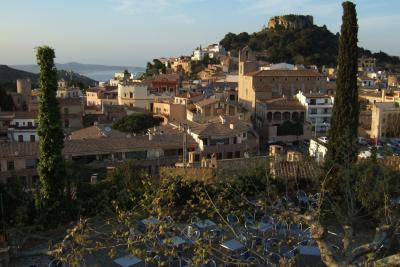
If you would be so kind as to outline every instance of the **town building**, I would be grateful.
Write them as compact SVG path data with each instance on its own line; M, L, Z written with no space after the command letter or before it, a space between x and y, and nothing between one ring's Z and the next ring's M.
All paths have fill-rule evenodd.
M17 111L18 110L27 110L29 105L32 88L31 80L29 79L17 79L16 82L16 92L8 92L8 94L12 97L14 105Z
M374 139L389 138L400 138L400 101L394 101L392 102L378 102L373 104L372 109L371 128L370 133L370 137Z
M306 108L295 98L289 99L285 97L281 98L275 98L267 100L258 100L256 104L255 122L255 126L261 138L261 143L283 141L290 142L311 138L311 125L305 121ZM297 129L296 134L287 131L282 125L287 124L288 123L294 124L300 129Z
M95 167L102 168L117 166L122 162L128 160L137 160L136 162L139 166L143 167L151 174L157 175L160 166L173 166L182 159L184 148L188 151L193 151L197 148L197 144L191 136L187 135L185 143L183 140L183 132L177 128L167 131L157 130L149 135L134 135L126 134L113 130L110 126L104 125L95 125L71 133L69 137L64 141L63 155L67 160L71 160L79 164L88 164ZM22 177L26 187L31 189L38 181L38 177L36 172L38 152L38 142L4 142L0 144L0 182L6 183L9 178Z
M189 152L189 160L193 163L200 163L202 158L211 158L214 154L217 159L228 159L245 157L248 154L257 154L259 148L258 135L252 128L251 124L239 120L235 118L221 116L205 123L200 123L187 121L186 124L188 134L194 138L198 145L198 149L192 152Z
M38 136L36 130L38 122L37 121L37 111L17 111L15 112L0 112L0 122L3 126L7 134L7 138L3 139L14 142L38 142ZM5 132L3 132L3 137L5 137Z
M148 78L143 81L143 84L147 86L150 94L159 95L167 95L174 96L178 94L179 94L179 88L181 87L182 79L180 75L176 73L171 73L173 74L161 74L153 76Z
M375 70L376 66L376 58L364 57L362 57L358 59L358 71L363 72L372 72Z
M106 87L96 87L88 88L86 91L86 106L94 106L113 105L118 105L118 91L117 87L113 86L108 86Z
M324 161L328 150L327 141L326 139L317 138L313 138L310 140L309 149L309 153L310 157L314 158L317 163L323 163Z
M77 98L82 97L82 92L80 88L78 87L72 86L68 86L68 83L63 79L62 79L58 81L58 88L56 94L57 98Z
M26 188L32 188L38 183L39 179L36 170L38 154L38 142L2 142L0 145L1 146L0 153L0 183L6 183L10 179L17 177L20 177Z
M219 116L227 116L239 118L243 120L247 119L247 114L246 110L235 101L230 101L220 97L215 96L203 99L199 101L195 102L188 106L187 113L187 120L192 121L198 122L202 123Z
M168 100L175 95L175 89L173 88L169 91L163 91L163 93L151 93L146 84L139 82L127 82L123 84L122 83L118 84L118 105L124 105L132 107L136 107L151 111L153 110L154 102L162 100Z
M186 118L186 105L182 104L173 103L172 101L166 101L158 101L154 102L153 107L153 113L158 115L162 117L165 124L166 123L173 121L184 121Z
M238 84L239 102L248 108L254 113L256 108L257 101L283 97L290 98L295 97L298 91L318 93L317 92L325 93L326 87L326 76L323 75L314 70L306 69L259 69L259 65L252 50L248 47L246 47L240 51L239 60L239 75Z
M329 130L330 126L330 118L331 118L334 101L334 96L330 95L320 94L307 94L300 91L296 96L300 103L305 107L306 111L305 117L308 122L310 122L315 136L321 133L325 133Z

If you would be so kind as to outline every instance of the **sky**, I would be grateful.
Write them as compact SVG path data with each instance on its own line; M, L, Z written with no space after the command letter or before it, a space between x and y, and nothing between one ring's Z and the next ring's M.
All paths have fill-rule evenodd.
M313 15L315 25L326 25L334 34L340 30L342 12L341 1L335 0L0 0L0 64L31 64L35 62L34 48L41 45L49 45L55 49L58 63L74 62L111 65L134 66L143 66L154 58L186 55L190 55L196 46L219 42L227 32L239 33L245 31L250 33L259 31L271 16L289 14ZM400 23L400 0L356 0L359 24L359 44L364 47L373 51L381 50L393 55L400 55L400 38L398 27Z

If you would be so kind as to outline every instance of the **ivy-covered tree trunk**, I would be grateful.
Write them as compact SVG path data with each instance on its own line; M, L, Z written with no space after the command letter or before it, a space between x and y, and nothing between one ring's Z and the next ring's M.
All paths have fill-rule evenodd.
M38 171L40 178L40 190L39 209L42 219L46 219L50 224L49 219L56 223L61 217L61 212L60 205L63 205L64 199L64 188L65 170L64 161L62 155L62 151L64 143L64 137L58 100L56 99L57 83L57 71L54 64L55 53L53 49L46 46L37 48L37 62L40 68L40 75L39 79L40 87L39 110L39 123L38 127L39 143L39 154Z
M350 2L343 2L343 8L344 12L339 45L338 68L337 87L330 128L329 135L328 151L327 156L326 165L329 169L333 167L347 167L356 161L358 153L357 140L358 133L359 109L357 79L358 49L357 43L358 41L358 29L356 9L354 4Z

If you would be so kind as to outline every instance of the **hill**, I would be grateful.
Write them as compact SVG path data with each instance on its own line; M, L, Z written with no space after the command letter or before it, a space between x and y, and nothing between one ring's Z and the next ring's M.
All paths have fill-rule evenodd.
M259 52L259 59L271 62L286 62L294 64L304 64L309 65L314 64L321 65L336 66L338 51L339 33L334 34L328 30L326 26L318 26L311 23L304 23L304 17L313 17L309 16L285 15L287 16L274 17L268 22L268 26L264 27L261 31L251 34L244 32L237 34L229 32L219 43L230 51L235 51L247 45L255 51ZM383 52L375 53L360 47L360 56L369 56L376 57L378 65L384 66L400 64L399 57L390 56ZM286 24L281 21L281 19L289 19L297 23L290 25L290 21ZM299 23L297 17L301 17L301 27L297 26Z
M39 74L16 69L10 67L6 65L0 65L0 84L4 84L2 85L9 90L15 90L15 83L17 79L31 79L33 86L37 86L38 84ZM96 84L96 81L84 76L77 73L63 70L58 70L57 73L58 79L62 78L68 81L73 84L78 85L82 88L88 87Z
M143 73L145 69L143 67L127 66L116 66L106 65L88 64L84 64L73 62L68 63L56 63L57 70L62 70L71 71L98 81L103 81L107 80L111 78L115 72L122 72L127 69L129 72L138 74ZM28 65L12 65L13 68L30 72L35 73L39 73L39 67L35 64Z
M0 65L0 83L12 83L16 81L18 79L31 79L33 83L37 83L38 75L33 73L28 72L26 71L18 70L11 68L6 65Z

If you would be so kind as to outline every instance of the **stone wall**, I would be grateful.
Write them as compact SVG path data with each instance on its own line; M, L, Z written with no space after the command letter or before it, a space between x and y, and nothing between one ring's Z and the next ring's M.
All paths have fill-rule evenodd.
M256 168L261 167L265 168L267 165L267 156L261 156L257 157L232 159L219 160L213 165L206 165L209 167L189 167L185 168L181 167L160 167L160 178L170 178L180 176L188 180L192 181L196 181L213 182L216 178L227 175L244 175L249 173Z

